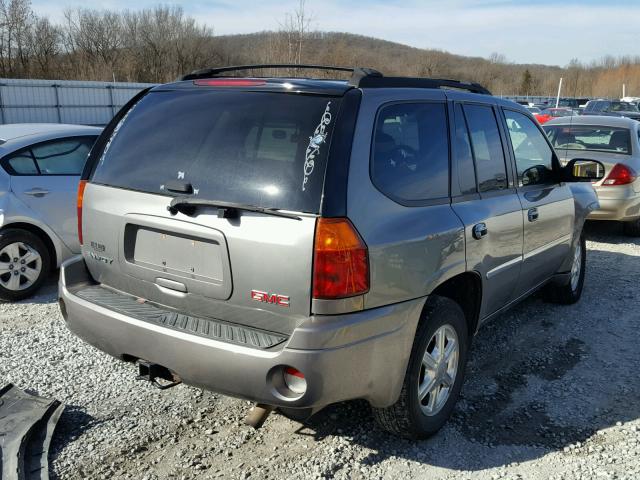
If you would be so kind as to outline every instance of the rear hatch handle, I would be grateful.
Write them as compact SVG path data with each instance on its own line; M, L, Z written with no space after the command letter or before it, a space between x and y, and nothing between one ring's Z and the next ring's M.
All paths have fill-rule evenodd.
M218 209L218 217L223 218L237 218L240 211L254 212L269 215L297 220L303 220L300 216L294 214L282 212L277 209L261 207L239 203L211 200L183 197L177 197L172 199L167 209L173 216L179 212L189 216L194 216L198 207L213 207Z

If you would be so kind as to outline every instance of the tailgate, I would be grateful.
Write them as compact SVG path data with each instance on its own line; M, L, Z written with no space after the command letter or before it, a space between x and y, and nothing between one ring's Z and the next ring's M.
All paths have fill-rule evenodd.
M181 313L207 318L214 318L233 323L288 334L310 311L312 254L315 223L315 215L301 215L301 221L246 212L236 219L218 218L216 208L203 208L193 217L179 213L174 216L167 211L170 197L93 184L87 184L84 195L83 221L84 243L82 250L90 272L95 280L107 286L176 310Z

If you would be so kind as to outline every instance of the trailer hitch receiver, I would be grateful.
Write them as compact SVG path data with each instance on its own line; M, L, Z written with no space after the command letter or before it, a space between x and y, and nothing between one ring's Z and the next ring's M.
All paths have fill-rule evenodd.
M160 365L142 360L137 361L139 373L136 379L139 380L143 380L151 382L157 389L164 390L170 388L182 383L181 379L174 374L168 369ZM159 380L164 380L164 382L160 382Z

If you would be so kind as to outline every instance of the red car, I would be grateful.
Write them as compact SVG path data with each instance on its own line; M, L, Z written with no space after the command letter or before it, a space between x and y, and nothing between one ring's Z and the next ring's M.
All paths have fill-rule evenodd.
M573 110L569 108L548 108L544 110L538 114L533 114L540 124L543 124L554 118L572 116L575 114Z

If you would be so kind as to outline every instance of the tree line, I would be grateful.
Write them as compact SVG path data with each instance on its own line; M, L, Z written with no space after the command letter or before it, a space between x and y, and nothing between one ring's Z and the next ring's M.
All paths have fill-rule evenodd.
M215 36L213 26L200 23L184 13L182 7L159 5L153 8L120 11L85 8L65 9L62 21L55 22L33 10L30 0L0 0L0 75L5 78L35 78L146 82L155 83L171 81L185 73L202 68L236 64L265 63L306 63L374 67L389 75L405 75L450 78L479 82L498 95L555 95L560 77L564 79L564 96L619 97L624 83L629 95L640 95L640 57L609 57L587 64L574 59L565 67L515 64L496 52L487 58L461 56L438 50L416 48L368 37L344 33L315 31L310 28L312 19L302 0L294 11L285 14L278 30L245 35Z

